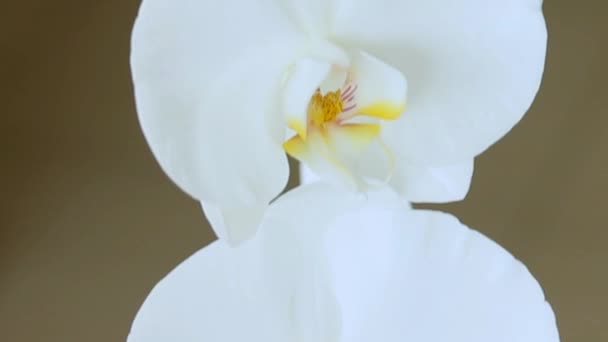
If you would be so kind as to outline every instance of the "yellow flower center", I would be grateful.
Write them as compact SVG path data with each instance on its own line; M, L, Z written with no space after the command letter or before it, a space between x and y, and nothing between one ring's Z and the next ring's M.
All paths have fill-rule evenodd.
M340 89L332 92L329 92L324 95L321 94L320 90L317 90L312 97L307 110L310 121L315 125L320 126L335 119L343 110L344 105Z

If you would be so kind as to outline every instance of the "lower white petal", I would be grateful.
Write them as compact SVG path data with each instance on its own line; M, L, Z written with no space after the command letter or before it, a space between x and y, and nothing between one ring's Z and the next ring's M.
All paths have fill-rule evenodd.
M469 229L452 216L444 213L419 210L389 210L379 202L342 216L331 225L326 243L336 294L342 314L342 341L357 342L379 341L388 342L416 341L517 342L558 342L559 338L554 315L537 282L524 265L497 244L481 234Z
M229 247L224 241L217 241L190 257L156 285L140 309L133 323L128 342L165 342L169 341L190 342L210 341L225 342L276 342L301 341L335 342L340 329L340 321L335 299L331 291L321 241L328 223L338 214L361 199L346 192L333 191L324 184L317 183L286 194L271 206L267 212L259 234L236 248ZM302 215L306 206L314 207L315 215Z
M552 310L545 300L542 289L524 266L498 245L482 235L467 228L450 215L429 211L413 210L387 187L374 187L365 195L340 190L321 183L314 183L291 191L272 204L256 237L237 248L230 248L222 242L215 243L190 258L156 286L139 312L129 338L129 342L192 341L264 342L273 341L366 342L375 341L558 342L559 338Z
M128 342L166 342L170 341L189 342L214 341L221 342L282 342L289 341L292 336L290 325L283 312L275 308L273 293L268 292L269 282L262 278L259 265L251 246L236 249L229 247L222 242L218 241L203 249L186 260L155 286L139 311L131 327Z

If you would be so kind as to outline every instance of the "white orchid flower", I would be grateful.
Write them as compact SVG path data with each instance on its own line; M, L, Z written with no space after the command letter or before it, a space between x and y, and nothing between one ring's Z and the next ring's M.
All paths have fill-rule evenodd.
M407 200L417 202L444 202L462 199L467 193L473 169L473 158L508 132L528 110L541 82L546 48L546 28L539 0L224 0L143 0L133 33L131 58L137 109L144 134L163 170L186 192L202 202L206 214L219 236L235 244L253 235L270 201L283 190L289 174L286 152L302 162L319 176L361 190L368 179L387 180Z
M303 186L283 196L271 205L257 236L236 248L230 248L223 239L212 243L182 263L154 288L137 314L128 338L128 342L202 341L225 342L296 342L305 341L328 342L406 342L559 342L559 337L553 311L545 299L541 288L525 266L498 245L481 234L466 227L450 215L438 212L413 210L394 193L382 187L362 196L316 183ZM317 203L312 214L300 209L310 202Z

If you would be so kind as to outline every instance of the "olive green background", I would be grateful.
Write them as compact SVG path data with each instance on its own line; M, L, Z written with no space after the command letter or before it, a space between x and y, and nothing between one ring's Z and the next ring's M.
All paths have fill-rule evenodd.
M128 62L130 31L139 0L35 0L29 1L4 1L0 7L1 138L0 255L0 341L124 341L134 315L150 288L179 262L214 238L196 202L179 191L162 173L148 149L139 128L134 109ZM563 341L608 341L608 251L607 212L605 196L608 191L608 90L607 1L550 0L544 5L551 37L544 83L533 108L513 132L478 159L470 196L464 202L440 207L456 214L465 222L492 237L524 261L542 283L558 317Z

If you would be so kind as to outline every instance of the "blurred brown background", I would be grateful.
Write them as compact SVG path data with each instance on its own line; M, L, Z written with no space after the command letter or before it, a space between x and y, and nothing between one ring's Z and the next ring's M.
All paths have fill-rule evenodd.
M145 145L134 111L128 63L130 31L139 0L32 0L3 2L0 16L1 130L0 136L2 188L0 219L0 341L124 341L134 315L150 288L179 262L214 238L197 205L165 178ZM606 12L608 3L601 0L550 0L544 5L550 33L549 52L544 84L533 109L512 133L479 159L471 193L465 202L441 207L456 214L465 222L497 240L525 262L542 283L559 319L562 341L608 341L608 249L607 212L604 197L608 190L608 120L606 100L608 93L608 57Z

